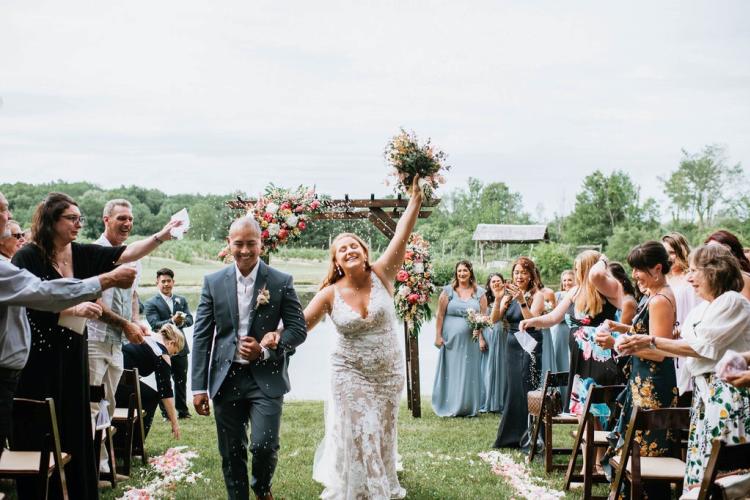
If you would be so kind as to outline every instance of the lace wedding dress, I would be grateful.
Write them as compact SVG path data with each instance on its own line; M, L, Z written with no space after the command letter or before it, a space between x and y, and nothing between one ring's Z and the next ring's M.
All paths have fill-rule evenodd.
M327 500L397 499L405 497L406 491L400 486L397 476L397 419L400 399L404 382L404 367L395 326L396 318L392 297L375 273L371 273L372 288L365 319L345 302L336 288L333 308L330 316L337 330L337 343L331 358L331 394L326 406L326 425L325 436L315 455L313 478L326 487L320 497Z

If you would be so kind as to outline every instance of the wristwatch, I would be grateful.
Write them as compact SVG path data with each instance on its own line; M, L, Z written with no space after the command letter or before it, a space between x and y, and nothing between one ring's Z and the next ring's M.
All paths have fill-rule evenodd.
M651 336L649 347L649 348L653 350L656 349L656 343L655 345L656 338L655 336Z
M520 307L524 309L528 307L526 303L525 302L521 302L520 305Z

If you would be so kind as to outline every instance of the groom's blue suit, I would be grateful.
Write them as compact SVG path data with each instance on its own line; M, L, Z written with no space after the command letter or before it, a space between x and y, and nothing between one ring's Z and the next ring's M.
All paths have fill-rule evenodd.
M213 400L216 419L219 449L222 457L222 467L229 498L248 499L250 485L257 495L262 496L270 493L271 481L277 462L278 438L283 397L290 389L287 371L288 354L306 339L306 327L299 300L293 286L292 277L268 266L259 260L249 314L249 326L246 332L239 332L240 316L237 294L237 266L232 265L205 277L194 325L192 356L192 393L207 392ZM252 361L248 364L240 364L236 362L239 335L250 335L260 342L265 333L276 330L281 319L284 327L277 349L269 352L269 359ZM247 465L247 424L249 419L251 427L252 483L248 482ZM270 295L267 304L259 305L257 297L264 288Z

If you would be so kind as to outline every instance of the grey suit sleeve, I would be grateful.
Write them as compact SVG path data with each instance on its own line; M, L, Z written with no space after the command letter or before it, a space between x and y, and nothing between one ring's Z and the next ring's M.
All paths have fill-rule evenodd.
M154 297L144 304L144 313L149 324L154 331L158 331L163 325L171 322L171 317L168 316L167 320L162 320Z
M306 324L300 302L293 285L293 279L290 275L285 285L280 314L284 327L275 355L282 355L286 352L294 349L305 341L307 336Z
M193 393L200 392L208 392L208 377L210 362L213 336L216 324L214 314L214 310L213 299L209 284L208 279L204 277L204 282L198 307L196 311L196 320L194 324L193 336L192 359L192 389Z
M20 269L8 262L0 262L0 304L7 306L17 306L46 311L57 312L87 300L91 300L100 296L102 291L98 276L83 280L68 278L48 281L44 281L24 269Z

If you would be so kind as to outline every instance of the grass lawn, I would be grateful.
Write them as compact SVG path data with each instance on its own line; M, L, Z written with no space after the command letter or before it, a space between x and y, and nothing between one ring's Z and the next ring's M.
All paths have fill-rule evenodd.
M464 499L520 498L501 477L491 474L490 467L477 457L477 453L489 450L497 429L498 419L497 415L483 415L477 418L442 419L435 416L428 400L422 400L423 418L413 420L404 403L400 411L399 446L403 461L404 470L400 475L401 484L407 489L409 499ZM292 401L285 404L281 433L281 447L278 466L274 480L274 491L276 499L316 499L322 488L311 479L314 451L323 435L323 403L315 401ZM168 447L178 444L186 445L201 455L194 462L193 470L202 472L210 481L188 486L182 484L175 493L177 499L217 499L226 497L217 446L214 419L194 416L191 420L181 420L183 437L180 442L172 442L167 423L157 417L148 440L147 449L152 456L164 452ZM117 491L103 490L103 499L117 498L128 484L139 484L143 470L138 466L130 481L118 486ZM556 427L555 446L570 445L569 426ZM548 477L549 486L562 490L563 474L557 471ZM542 461L536 459L532 469L535 476L545 478ZM575 491L564 498L581 498L580 492ZM524 459L520 453L513 453L518 462Z

